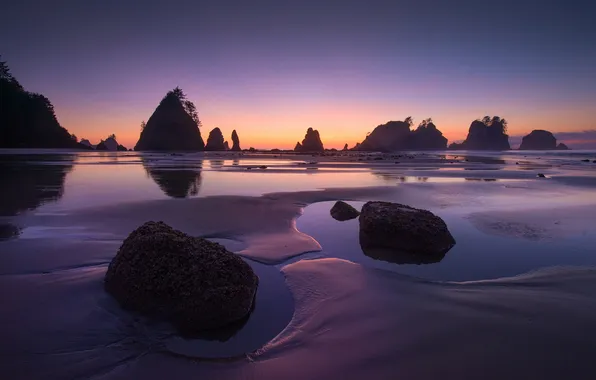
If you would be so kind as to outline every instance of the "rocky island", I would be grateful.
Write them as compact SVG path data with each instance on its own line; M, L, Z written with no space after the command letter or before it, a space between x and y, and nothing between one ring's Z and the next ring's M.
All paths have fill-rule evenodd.
M389 152L403 150L437 150L446 149L447 145L447 140L437 128L431 118L423 120L415 130L410 129L413 123L412 118L408 117L403 121L390 121L384 124L377 126L362 142L357 144L352 150L363 151L370 151Z
M570 149L564 144L560 142L557 146L557 140L554 135L550 132L545 130L533 130L531 133L523 137L522 142L519 148L521 150L566 150Z
M205 145L199 129L200 123L194 104L187 99L181 88L177 87L167 93L142 129L139 139L133 150L138 151L204 151Z
M483 119L474 120L470 126L466 140L461 143L454 143L450 144L449 149L460 150L510 150L509 137L506 133L507 127L507 121L497 116L491 117L486 115Z

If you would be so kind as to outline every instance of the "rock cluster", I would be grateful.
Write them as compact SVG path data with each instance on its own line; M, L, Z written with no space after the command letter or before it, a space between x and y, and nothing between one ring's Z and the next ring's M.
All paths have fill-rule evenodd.
M509 137L505 132L506 128L506 121L497 116L491 118L487 116L481 120L476 120L472 122L466 140L459 144L457 143L453 143L448 147L451 149L481 150L510 150Z

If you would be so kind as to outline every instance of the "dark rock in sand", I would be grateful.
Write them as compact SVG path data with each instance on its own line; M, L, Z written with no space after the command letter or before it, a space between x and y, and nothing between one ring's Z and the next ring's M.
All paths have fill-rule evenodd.
M343 221L350 220L356 218L360 215L360 212L355 209L354 207L347 203L342 201L337 201L331 209L330 213L333 218L339 221Z
M0 223L0 241L7 240L18 237L20 235L21 229L18 227L12 224L4 224Z
M124 308L152 316L163 318L170 321L182 332L191 332L222 327L245 318L253 305L258 282L258 278L249 265L238 256L226 250L222 245L188 235L174 229L162 222L147 222L130 234L123 243L116 256L112 259L105 276L105 288Z
M538 173L537 176L539 178L546 178L544 174L540 173Z
M509 140L509 136L505 133L507 122L503 119L497 116L491 118L487 116L480 120L474 120L470 126L466 140L460 144L454 143L450 144L449 149L485 150L510 150Z
M233 145L232 146L231 150L234 151L241 151L239 137L236 131L237 130L233 130L231 137Z
M197 123L187 111L174 90L169 92L162 100L147 122L134 149L136 151L202 151L204 148L204 143Z
M323 144L321 140L319 132L317 130L313 130L313 128L308 128L305 137L301 143L297 143L294 150L298 152L323 152L324 148Z
M224 137L220 129L216 127L209 134L205 148L206 151L224 151L225 149Z
M375 248L389 248L403 253L414 254L420 256L430 256L443 254L453 247L455 241L443 220L429 211L417 209L408 206L395 203L374 201L366 203L363 207L359 218L360 230L360 241L362 246L370 249Z
M590 162L590 160L588 159L583 159L580 161L585 162Z
M556 148L558 150L569 150L568 146L567 145L563 143L559 143Z
M557 141L555 137L551 132L543 130L533 130L531 133L523 137L522 142L519 148L521 150L553 150L557 148Z

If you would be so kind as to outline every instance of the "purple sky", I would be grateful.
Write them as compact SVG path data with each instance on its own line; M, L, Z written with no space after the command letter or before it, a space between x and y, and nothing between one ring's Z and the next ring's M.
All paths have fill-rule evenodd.
M511 135L522 135L534 129L547 129L558 133L596 130L592 112L596 105L596 3L585 1L406 1L161 1L20 1L2 6L3 21L0 26L0 53L20 82L29 90L43 93L53 101L61 124L79 136L95 141L115 132L123 144L133 146L138 137L140 121L147 120L163 95L173 87L180 85L197 106L206 133L219 126L227 136L236 128L245 146L289 148L301 139L309 125L319 130L327 147L339 147L359 141L378 124L412 115L416 122L431 116L449 140L462 140L472 120L485 115L499 115L508 119Z

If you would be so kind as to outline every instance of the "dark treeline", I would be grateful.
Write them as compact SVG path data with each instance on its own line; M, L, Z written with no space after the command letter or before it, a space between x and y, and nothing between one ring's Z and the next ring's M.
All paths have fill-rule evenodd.
M41 94L26 91L18 81L11 73L6 63L0 60L0 148L72 148L89 149L78 143L75 136L71 134L59 124L55 114L53 105L48 98Z

